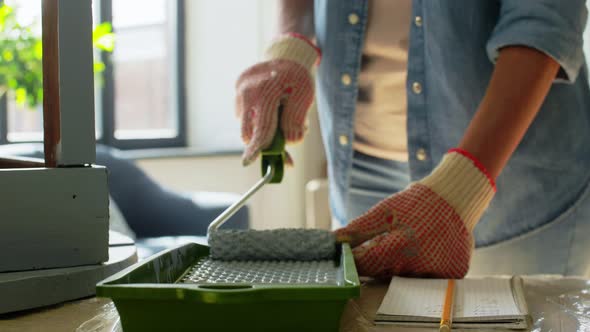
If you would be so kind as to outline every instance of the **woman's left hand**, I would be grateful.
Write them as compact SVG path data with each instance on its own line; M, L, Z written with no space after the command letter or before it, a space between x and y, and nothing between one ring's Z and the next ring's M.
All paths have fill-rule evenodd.
M487 176L484 168L467 151L451 150L431 175L380 202L363 215L353 221L347 226L335 232L339 241L351 243L359 275L387 278L396 275L449 278L461 278L466 275L474 245L472 230L491 200L495 192L493 180Z

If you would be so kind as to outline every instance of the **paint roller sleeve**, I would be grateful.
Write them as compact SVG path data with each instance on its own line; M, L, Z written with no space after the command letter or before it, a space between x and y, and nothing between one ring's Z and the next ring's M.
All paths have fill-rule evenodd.
M307 261L333 259L336 254L336 245L334 233L326 230L308 229L277 229L273 230L217 230L209 234L210 255L213 259L224 260L286 260Z

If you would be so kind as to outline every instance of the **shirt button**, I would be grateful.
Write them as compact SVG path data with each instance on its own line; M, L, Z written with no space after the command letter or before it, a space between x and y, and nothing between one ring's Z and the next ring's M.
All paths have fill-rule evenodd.
M416 152L416 156L417 160L421 161L425 161L427 158L427 153L425 149L421 148L419 148Z
M416 16L414 20L414 22L417 27L421 27L423 25L423 21L421 16Z
M352 13L348 15L348 20L351 25L356 25L359 21L359 16L357 14L353 13Z
M339 142L341 146L345 146L348 145L348 137L345 135L340 135L339 138Z
M414 82L412 85L412 89L415 94L420 94L422 91L422 85L418 82Z
M348 74L343 74L341 77L341 81L345 86L349 86L352 82L352 79L350 75Z

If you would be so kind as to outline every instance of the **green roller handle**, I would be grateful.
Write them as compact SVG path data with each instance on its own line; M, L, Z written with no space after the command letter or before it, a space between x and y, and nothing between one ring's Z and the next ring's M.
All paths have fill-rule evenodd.
M278 128L270 146L262 151L261 154L262 178L237 201L232 204L215 219L210 224L208 228L208 234L214 232L222 225L244 205L248 199L267 183L281 183L284 173L284 162L286 157L285 146L285 138L280 128ZM279 121L282 111L282 106L278 109L279 115Z
M269 183L279 183L282 181L284 173L284 164L286 156L285 147L285 139L279 124L280 124L280 120L283 106L280 106L278 111L279 113L278 121L276 133L270 146L261 152L261 162L262 177L266 174L269 167L271 167L273 174Z

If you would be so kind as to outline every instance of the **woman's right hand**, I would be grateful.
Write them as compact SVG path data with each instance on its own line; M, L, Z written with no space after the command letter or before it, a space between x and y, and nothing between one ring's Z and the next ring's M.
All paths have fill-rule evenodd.
M246 146L242 159L244 165L248 165L255 160L263 149L269 147L279 126L283 133L287 143L302 141L306 128L306 115L314 99L314 85L311 70L320 57L320 51L308 40L302 36L294 34L289 34L279 37L266 51L266 60L249 68L242 73L237 82L236 113L241 120L242 132L242 138ZM280 104L284 105L279 125L278 110Z

